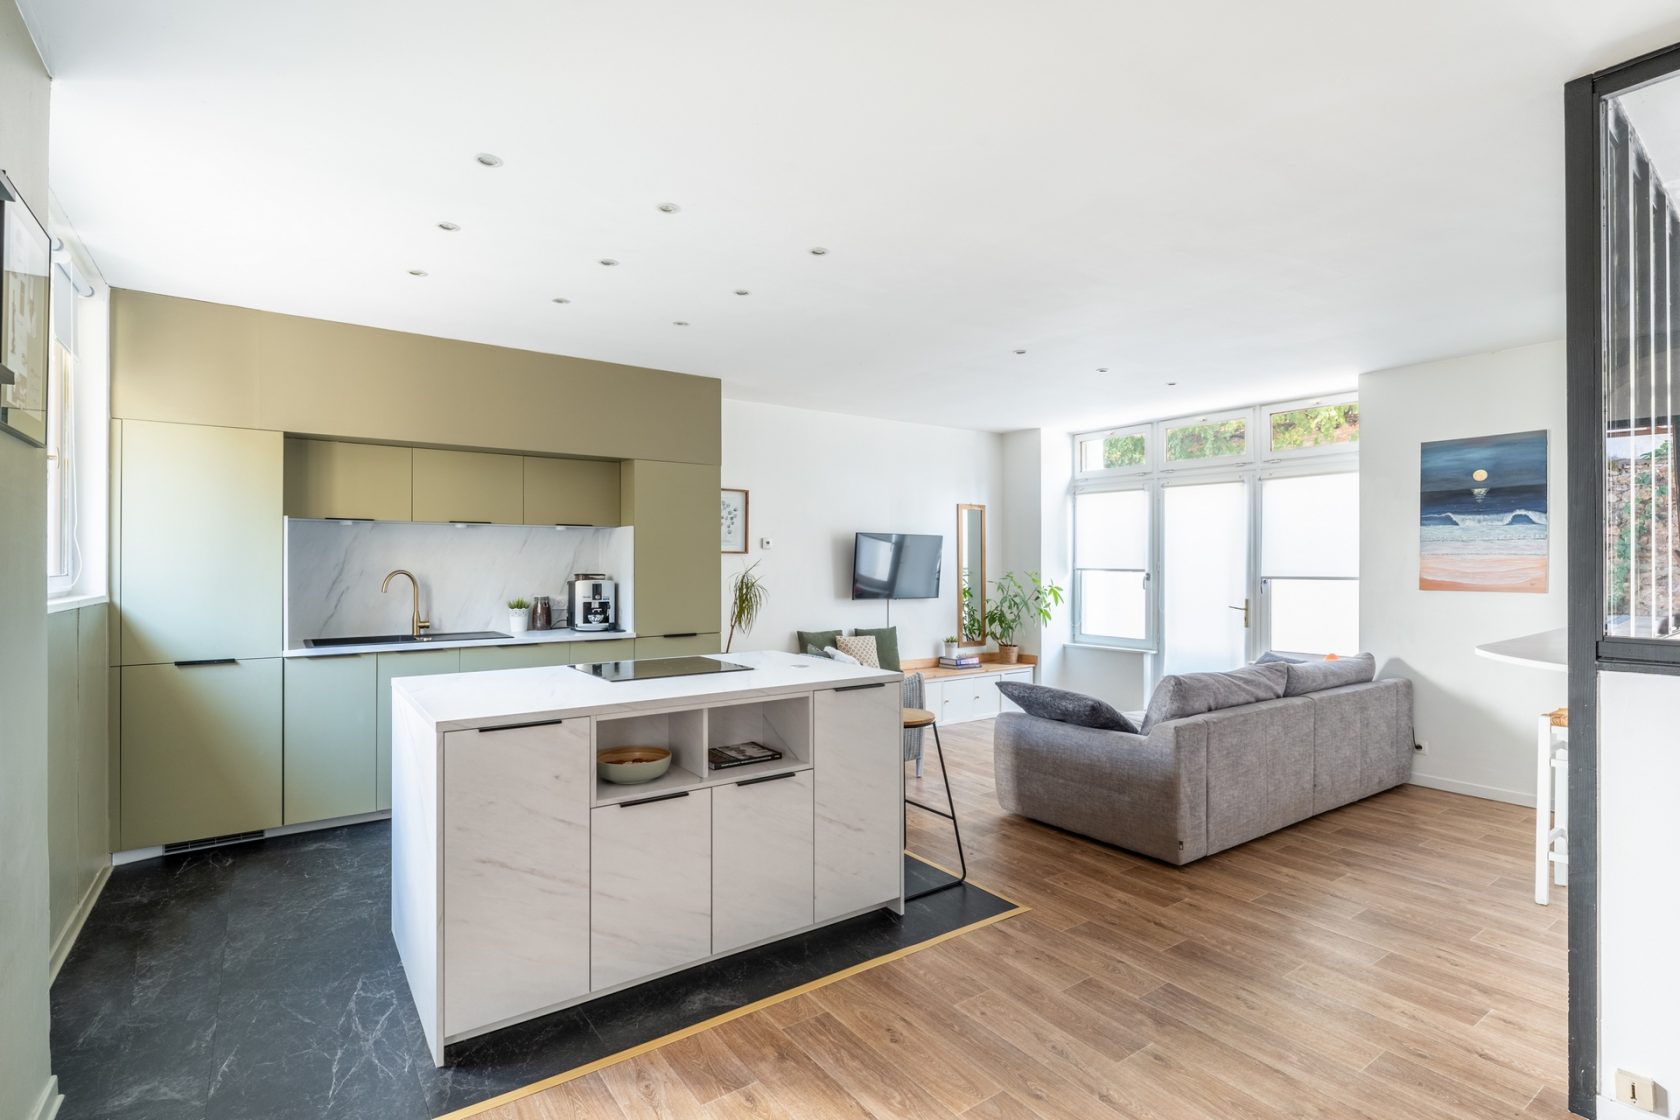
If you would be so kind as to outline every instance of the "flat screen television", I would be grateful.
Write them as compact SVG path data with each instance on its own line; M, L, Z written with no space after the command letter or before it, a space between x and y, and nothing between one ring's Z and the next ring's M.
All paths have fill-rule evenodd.
M876 533L856 533L852 599L922 599L939 598L943 546L943 537L939 535Z

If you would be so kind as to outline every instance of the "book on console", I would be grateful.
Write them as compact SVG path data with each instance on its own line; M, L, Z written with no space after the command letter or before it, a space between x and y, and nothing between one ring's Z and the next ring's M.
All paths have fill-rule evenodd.
M761 762L778 760L783 757L782 752L751 741L743 743L715 746L708 749L708 765L710 770L719 770Z

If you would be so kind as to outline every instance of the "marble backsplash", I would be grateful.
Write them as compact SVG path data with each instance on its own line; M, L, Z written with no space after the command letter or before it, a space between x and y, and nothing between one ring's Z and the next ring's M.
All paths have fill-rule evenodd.
M557 606L565 601L566 581L574 572L600 572L618 580L620 628L632 630L633 608L630 579L633 555L633 528L557 528L552 526L450 525L395 522L343 522L289 518L285 526L286 648L298 648L309 638L407 633L412 599L407 580L397 579L384 595L379 588L388 571L403 567L419 579L422 613L437 631L507 630L507 600L550 595Z

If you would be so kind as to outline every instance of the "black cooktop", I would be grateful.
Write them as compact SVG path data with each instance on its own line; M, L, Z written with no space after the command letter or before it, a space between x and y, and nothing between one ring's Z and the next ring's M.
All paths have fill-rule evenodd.
M749 666L696 656L682 656L665 658L616 661L573 665L575 670L609 681L632 681L684 676L713 674L749 670Z

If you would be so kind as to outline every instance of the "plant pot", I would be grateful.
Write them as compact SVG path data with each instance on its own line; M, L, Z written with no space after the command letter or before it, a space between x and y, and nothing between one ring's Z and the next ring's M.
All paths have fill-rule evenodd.
M944 642L942 645L943 656L947 658L956 658L961 645L956 642Z
M529 610L514 610L510 609L508 617L508 629L511 634L525 634L529 628Z
M1005 664L1018 664L1019 652L1019 645L1000 643L998 647L998 660Z

